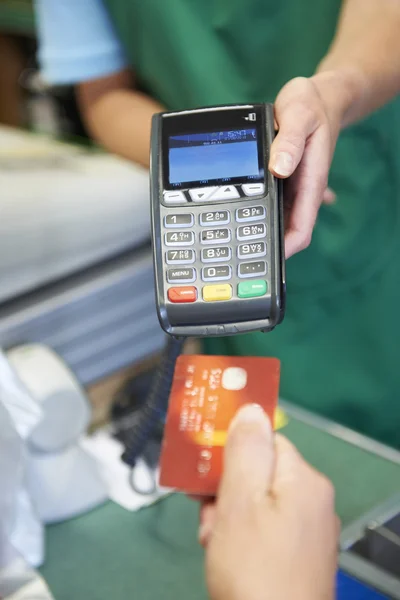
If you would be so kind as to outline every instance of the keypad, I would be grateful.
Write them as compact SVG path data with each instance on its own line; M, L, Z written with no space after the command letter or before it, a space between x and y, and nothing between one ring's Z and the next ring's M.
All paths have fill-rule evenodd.
M257 258L262 257L266 255L266 242L250 242L247 244L241 244L238 246L238 250L237 254L239 259L244 259Z
M203 244L228 243L231 239L231 234L230 229L219 229L203 230L201 233L201 243Z
M196 277L196 273L194 268L183 268L179 268L169 269L167 273L167 278L169 283L190 283L195 281Z
M265 261L255 261L257 262L241 263L239 265L238 272L238 276L242 278L247 278L264 275L266 274L267 270Z
M181 249L179 250L171 250L167 251L166 256L166 262L169 264L178 264L176 265L190 264L195 261L195 254L194 250L190 249Z
M236 198L240 195L248 197L264 194L264 185L257 183L244 185L240 188L229 185L194 189L187 191L168 192L171 204L185 201L189 212L171 207L170 213L164 216L164 225L167 230L164 235L165 261L167 266L165 274L166 280L170 286L167 291L168 299L171 303L195 303L202 299L205 302L229 301L233 297L245 299L257 298L268 293L267 233L266 219L267 213L265 206L259 203L254 206L245 206L250 201L245 198L241 208L229 209L229 205L225 205L220 211L216 205L209 212L204 208L198 213L193 203ZM194 227L197 220L197 229L195 234ZM200 230L198 239L196 233Z
M263 222L259 224L247 225L239 227L237 230L237 239L240 241L248 241L262 238L266 237L266 226Z
M218 262L225 262L231 259L232 252L230 247L213 247L211 248L206 248L202 249L201 254L201 259L203 263Z
M189 227L193 226L194 222L194 216L189 213L185 213L181 214L173 214L167 215L164 219L164 223L166 228L174 228Z
M230 216L227 210L221 211L213 211L202 213L200 216L200 225L204 226L208 226L221 225L228 224L230 220Z
M165 234L165 244L168 246L189 246L194 244L194 233L191 231L179 231L177 232L169 232Z
M216 266L210 266L203 268L202 273L202 277L203 281L216 281L229 280L231 277L231 267L228 265L218 265Z

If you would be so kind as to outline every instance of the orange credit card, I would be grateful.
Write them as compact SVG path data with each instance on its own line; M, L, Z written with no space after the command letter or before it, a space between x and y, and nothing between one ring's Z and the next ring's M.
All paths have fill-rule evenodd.
M171 392L160 463L160 485L190 494L207 495L216 495L223 467L223 453L229 426L239 408L248 403L256 403L262 406L273 423L279 393L280 361L274 358L252 357L236 357L191 355L181 355L177 362Z

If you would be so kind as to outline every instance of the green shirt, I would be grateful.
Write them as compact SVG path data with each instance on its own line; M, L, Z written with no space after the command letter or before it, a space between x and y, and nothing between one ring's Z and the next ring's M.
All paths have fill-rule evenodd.
M211 354L276 355L282 362L281 396L400 448L400 405L398 394L400 389L399 344L400 269L397 262L400 257L399 222L400 188L400 103L398 99L370 117L343 132L339 140L330 175L330 185L337 194L337 203L321 208L311 247L287 262L287 317L274 332L207 340L206 347ZM283 84L295 76L310 76L327 50L335 32L341 1L335 0L106 0L110 13L142 87L171 110L223 103L273 101Z

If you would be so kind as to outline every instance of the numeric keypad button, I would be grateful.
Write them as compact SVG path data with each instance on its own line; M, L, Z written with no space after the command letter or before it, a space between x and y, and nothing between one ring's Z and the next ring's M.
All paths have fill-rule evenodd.
M249 225L238 227L237 232L237 239L240 241L248 241L262 238L266 237L266 225L263 223L259 224Z
M246 244L242 244L238 246L238 258L243 259L258 258L266 255L266 242L251 242Z
M168 246L189 246L194 244L194 233L191 231L178 231L176 232L169 232L165 234L165 244Z
M228 210L223 210L221 211L214 211L202 213L200 216L200 225L205 226L221 225L228 224L230 220L230 216Z
M180 264L180 265L193 263L195 260L195 254L194 250L190 249L182 249L178 250L169 250L166 254L166 260L167 264Z
M221 229L203 230L201 233L201 244L211 244L226 243L230 242L231 238L231 234L230 230L226 228L227 229Z
M231 267L228 265L219 265L215 266L204 267L202 271L202 277L203 281L216 281L229 280L231 277Z
M225 262L231 259L231 247L213 247L211 248L206 248L202 249L201 255L201 259L203 263L208 263Z
M176 228L189 227L193 226L194 222L194 218L193 214L187 213L181 214L170 214L164 217L164 223L166 228Z
M178 267L180 268L175 268L167 270L167 279L168 283L191 283L195 281L196 277L196 272L194 268L188 268Z
M243 263L239 264L238 273L239 278L247 278L265 275L267 271L267 266L265 261L257 261L255 262Z
M256 206L237 209L236 212L236 220L239 222L249 222L259 220L265 218L266 212L265 206Z

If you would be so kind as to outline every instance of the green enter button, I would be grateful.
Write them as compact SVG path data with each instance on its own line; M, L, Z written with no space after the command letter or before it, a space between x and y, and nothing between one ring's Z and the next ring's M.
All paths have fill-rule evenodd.
M238 288L238 294L239 298L249 298L261 296L267 293L267 285L266 281L260 279L258 280L254 280L246 282L239 283Z

